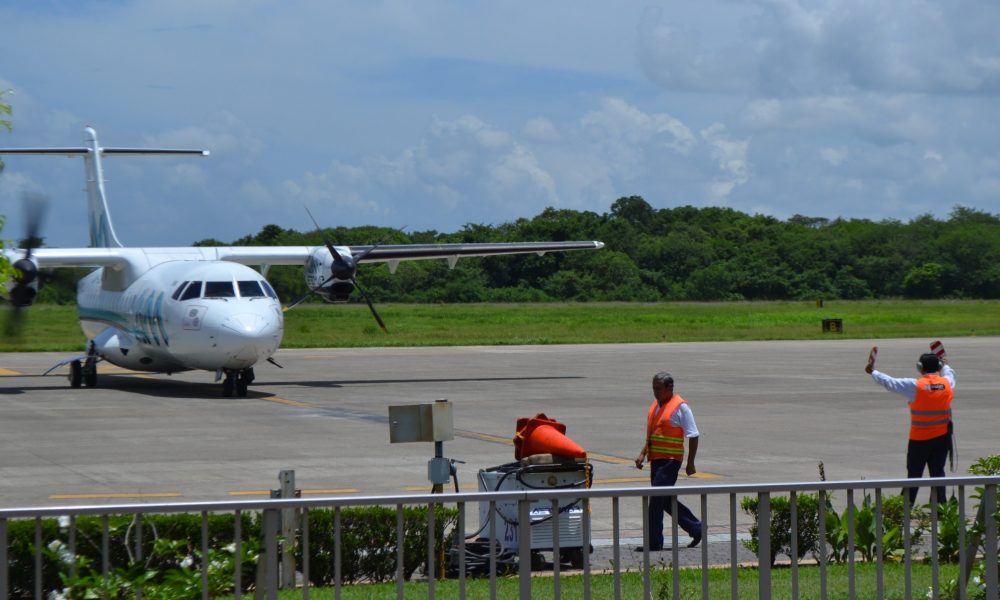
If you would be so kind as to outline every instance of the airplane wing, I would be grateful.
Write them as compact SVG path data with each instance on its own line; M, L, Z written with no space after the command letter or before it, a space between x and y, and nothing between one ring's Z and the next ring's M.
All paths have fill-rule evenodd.
M106 248L40 248L33 251L32 258L40 268L83 267L105 267L118 268L130 263L149 266L170 260L220 260L249 265L302 265L316 252L326 253L325 246L222 246L218 247ZM451 266L461 257L535 253L541 255L550 252L601 249L605 244L597 241L564 241L560 242L523 242L339 246L335 246L338 252L353 257L359 262L388 262L393 269L400 261L436 259L448 259ZM24 254L20 249L3 250L5 256L13 262Z
M120 248L39 248L33 250L30 258L41 268L86 267L109 267L114 268L124 266L128 261L128 255L134 249ZM21 249L3 250L4 255L13 263L24 255Z
M598 241L562 241L558 242L513 242L479 243L427 244L334 246L339 253L354 257L357 262L388 262L391 270L402 261L437 259L448 259L450 267L461 257L470 257L515 254L539 254L577 250L591 250L603 248L604 244ZM229 246L191 249L200 251L206 259L225 260L250 265L261 265L302 264L308 257L319 251L325 253L325 246Z
M534 253L541 255L552 252L603 248L604 243L596 241L565 241L563 242L530 242L431 244L390 245L368 246L352 246L351 251L359 262L386 262L443 258L454 258L470 256L481 256Z

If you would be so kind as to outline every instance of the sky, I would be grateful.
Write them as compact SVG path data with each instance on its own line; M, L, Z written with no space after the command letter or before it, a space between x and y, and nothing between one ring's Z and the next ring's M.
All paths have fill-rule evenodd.
M548 207L606 213L618 197L640 195L655 208L720 206L752 214L908 220L927 214L946 219L956 204L1000 214L1000 3L986 1L752 0L591 1L204 0L6 0L0 3L0 89L13 108L11 133L0 131L0 147L78 146L91 125L103 146L209 149L209 158L111 157L103 161L111 214L119 238L127 245L172 246L213 238L227 243L272 224L301 231L313 229L304 206L325 226L377 225L416 231L453 232L468 224L498 224L533 217ZM0 180L0 213L8 219L0 236L8 241L23 236L21 197L25 191L45 193L52 201L44 233L48 246L87 245L83 168L81 158L7 156Z

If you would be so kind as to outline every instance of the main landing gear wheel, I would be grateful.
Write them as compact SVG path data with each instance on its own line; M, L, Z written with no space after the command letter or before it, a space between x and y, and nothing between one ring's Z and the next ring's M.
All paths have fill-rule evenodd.
M82 367L82 371L84 383L86 386L92 388L97 386L97 360L95 356L88 356L85 361Z
M80 360L75 360L70 363L69 381L72 388L77 388L81 387L83 380L83 369Z

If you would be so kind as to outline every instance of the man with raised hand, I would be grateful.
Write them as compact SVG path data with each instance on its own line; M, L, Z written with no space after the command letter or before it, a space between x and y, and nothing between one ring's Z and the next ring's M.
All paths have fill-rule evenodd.
M933 352L920 355L916 366L921 375L920 379L908 378L894 378L875 369L873 360L869 359L864 371L872 375L873 380L889 391L905 396L908 400L910 415L910 428L906 461L908 478L921 478L926 465L931 478L945 477L945 466L951 445L951 406L956 383L954 370L947 364L947 357L942 358ZM931 494L932 500L936 493L938 504L946 501L945 487L935 487ZM910 502L914 502L919 488L909 488Z

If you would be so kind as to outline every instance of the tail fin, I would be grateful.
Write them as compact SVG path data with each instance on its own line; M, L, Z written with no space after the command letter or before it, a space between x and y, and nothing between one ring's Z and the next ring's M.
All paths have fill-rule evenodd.
M104 188L104 182L101 158L105 155L192 155L207 156L210 152L201 150L148 149L136 148L102 148L98 143L96 131L90 127L85 128L87 147L53 148L28 148L8 149L0 148L0 154L43 154L69 156L82 156L85 162L86 188L88 199L88 218L91 247L123 247L114 231L111 221Z
M123 246L117 237L110 219L110 212L107 205L101 159L101 149L98 143L96 131L88 126L85 130L89 151L83 155L85 164L86 180L86 188L88 199L88 219L90 239L90 247L100 248L117 247Z

